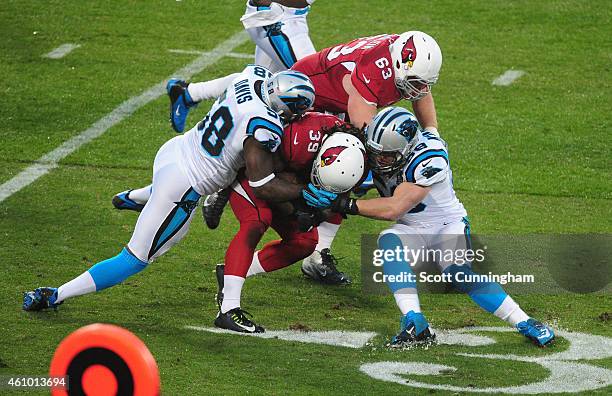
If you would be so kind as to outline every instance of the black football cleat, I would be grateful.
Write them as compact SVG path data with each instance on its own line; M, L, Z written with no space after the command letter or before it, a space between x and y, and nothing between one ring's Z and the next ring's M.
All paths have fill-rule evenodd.
M263 327L256 324L246 316L252 316L252 315L238 307L228 311L229 312L223 313L219 312L214 322L215 327L243 333L262 333L266 331Z
M338 261L327 248L320 251L316 251L310 256L303 260L301 269L303 274L307 277L313 280L324 284L335 285L348 285L352 283L351 279L345 274L337 269L336 265Z
M202 206L202 213L206 224L209 229L215 229L219 226L222 214L227 203L231 192L231 187L229 187L220 191L207 196Z
M215 269L216 278L218 286L218 290L216 294L216 302L218 306L219 311L221 311L221 307L223 300L224 277L224 264L217 264L216 268Z
M418 344L427 344L434 343L436 336L427 322L422 313L416 313L411 311L401 318L400 325L400 333L394 336L389 345L392 348L403 348Z

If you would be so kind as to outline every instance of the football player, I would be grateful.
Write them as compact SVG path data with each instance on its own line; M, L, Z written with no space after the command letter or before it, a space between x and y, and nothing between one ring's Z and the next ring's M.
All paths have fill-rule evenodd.
M318 241L317 226L326 216L322 211L310 209L299 202L274 203L259 198L254 194L245 174L240 174L232 186L229 202L241 226L226 250L224 264L218 265L216 270L219 289L217 296L219 311L214 323L218 327L241 332L264 332L263 328L250 321L234 321L230 318L241 305L241 291L246 277L261 273L274 271L288 266L312 254ZM365 148L359 138L343 131L350 131L335 116L308 112L303 118L286 127L279 154L282 160L279 177L295 178L299 184L311 179L316 186L335 193L347 192L362 180L365 169ZM281 240L270 242L259 251L255 251L256 247L270 226L281 236ZM340 278L336 284L349 282L333 265L326 270Z
M312 205L327 206L335 195L314 187L292 183L275 177L273 153L279 148L283 132L281 119L289 121L305 112L314 102L314 90L309 78L298 72L286 71L272 75L266 68L250 65L238 76L224 95L215 102L206 117L187 133L171 139L160 148L154 161L152 186L139 193L149 195L136 224L132 237L127 245L117 256L98 263L76 278L58 288L42 287L24 294L23 310L32 311L55 307L68 298L102 290L115 285L137 273L183 238L187 231L200 196L223 189L233 182L239 169L245 166L255 195L268 201L284 201L306 196ZM138 205L138 194L126 194L127 198Z
M390 107L379 112L367 129L366 149L370 166L374 174L374 183L382 197L371 199L355 199L342 195L334 201L332 209L341 213L397 222L381 233L378 240L378 247L385 251L409 249L427 249L445 251L450 248L454 251L470 249L470 226L464 206L456 197L453 187L446 143L435 133L421 130L416 118L407 110L397 107ZM468 294L477 305L512 325L522 334L540 346L545 346L554 339L554 333L550 328L528 316L498 283L482 281L478 282L460 281L475 273L471 270L471 263L461 264L446 255L434 258L442 274L446 274L457 289ZM393 294L401 312L400 333L393 338L391 346L401 346L415 342L433 340L435 336L422 313L414 279L407 276L392 276L413 273L410 266L418 263L409 263L393 255L384 255L383 273L392 280L399 279L403 280L386 282Z
M348 116L347 120L357 127L362 127L370 123L378 108L390 105L404 99L410 100L417 118L426 131L437 133L437 118L431 88L437 81L442 62L442 53L437 43L431 36L419 31L409 31L399 35L387 34L356 39L347 43L330 47L301 59L293 65L291 69L300 71L310 77L316 89L315 110L323 112L342 113ZM302 271L312 279L325 281L326 266L336 260L329 250L339 228L340 217L332 217L319 225L319 242L314 253L303 261ZM204 207L208 225L213 227L217 225L227 198L227 192L222 192L207 198ZM363 187L371 187L370 182Z
M246 10L241 20L252 41L256 44L255 55L255 64L262 66L273 72L288 70L297 60L315 52L309 33L307 18L311 5L316 0L248 0L246 4ZM188 84L184 81L175 79L169 81L167 85L167 92L171 99L170 112L170 117L173 129L178 133L183 132L189 110L202 100L215 99L221 95L239 73L235 73L224 77L209 81Z
M241 291L246 277L283 268L292 264L312 254L318 241L317 225L328 216L324 213L304 206L301 202L269 202L256 196L244 170L240 170L235 182L228 188L231 207L240 224L239 230L230 243L225 255L225 264L218 264L216 270L219 291L216 296L220 311L215 320L215 326L239 332L263 332L264 328L246 317L238 315L238 320L233 319L241 305ZM293 121L285 127L275 163L275 173L279 177L303 183L312 178L315 185L329 191L344 192L354 187L362 179L365 167L365 147L355 135L362 131L350 127L334 116L315 112L307 112L304 116ZM114 197L113 203L120 209L141 210L150 190L149 186L142 189L120 194ZM332 264L326 262L324 282L334 284L347 284L351 281ZM267 244L260 251L254 252L266 230L271 227L283 238ZM124 196L132 194L140 198L137 203Z

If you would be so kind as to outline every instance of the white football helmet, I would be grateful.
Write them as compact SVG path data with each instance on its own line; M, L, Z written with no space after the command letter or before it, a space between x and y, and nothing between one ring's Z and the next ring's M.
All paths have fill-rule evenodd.
M315 97L315 90L310 78L303 73L291 70L274 73L266 82L266 91L268 98L268 103L273 110L278 113L285 122L289 122L301 115L314 105Z
M367 140L366 141L366 148L368 155L368 163L373 172L380 173L386 173L395 171L401 168L407 162L407 157L416 141L415 137L420 127L416 118L412 113L405 109L400 107L387 107L378 113L366 129Z
M430 92L431 86L437 82L442 62L442 54L440 48L435 40L427 34L419 31L410 31L401 34L398 39L389 46L395 77L395 82L396 86L405 99L412 101L418 100L426 95Z
M311 174L311 182L316 186L337 194L346 192L352 189L363 177L365 170L366 153L364 145L356 136L342 132L337 132L328 136L324 141L313 163Z

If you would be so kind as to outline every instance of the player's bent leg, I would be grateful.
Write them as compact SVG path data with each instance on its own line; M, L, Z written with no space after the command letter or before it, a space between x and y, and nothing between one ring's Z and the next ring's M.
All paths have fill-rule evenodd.
M255 249L261 238L271 223L272 219L272 212L265 202L255 197L244 175L240 174L233 186L229 197L229 201L233 211L240 224L240 228L227 249L225 260L225 265L219 265L216 269L219 290L217 294L217 301L220 305L218 314L214 322L215 326L221 328L239 332L253 333L264 332L264 328L254 323L250 318L250 314L242 309L240 300L241 292L248 269L252 261Z
M416 284L416 279L409 263L403 261L401 257L383 254L384 261L383 266L383 271L385 282L391 291L402 314L400 321L400 331L390 342L390 347L401 347L416 343L431 342L435 340L435 335L421 311ZM395 232L406 232L410 230L401 230L398 224L391 229L384 231L378 239L378 249L395 252L398 247L402 251L405 241ZM405 234L404 238L410 240L417 240L418 236L410 239L411 235Z
M539 322L529 317L520 307L505 291L499 283L479 279L478 275L471 269L471 263L465 263L461 265L441 262L440 266L443 274L448 274L456 289L467 294L477 305L513 326L522 334L540 346L545 346L554 339L554 333L551 329ZM468 219L464 218L459 222L448 224L439 231L439 235L435 237L434 246L444 250L448 248L455 250L463 250L462 256L454 255L458 257L465 257L465 249L471 249L470 228Z
M186 233L193 215L193 211L200 196L189 184L187 178L173 161L174 139L165 144L158 152L154 164L153 193L140 215L131 239L127 246L116 256L96 264L83 274L61 286L51 294L46 290L26 294L24 298L24 310L36 310L53 307L69 298L105 289L120 283L129 277L143 270L153 260L162 254L181 239Z
M198 103L204 100L216 99L223 94L224 91L228 88L231 83L240 73L234 73L227 76L203 82L189 83L186 90L192 103Z
M131 210L141 212L144 206L150 197L152 189L152 185L151 185L138 189L133 189L124 191L115 195L112 200L112 203L115 208L121 210Z
M318 238L316 227L307 232L298 232L296 222L288 219L274 219L272 226L282 238L281 240L272 241L267 244L259 251L255 253L250 267L247 276L250 276L266 272L272 272L284 268L297 262L308 256L314 251Z
M197 102L192 99L188 89L188 83L182 80L176 79L170 79L167 84L166 87L167 94L170 100L170 119L173 129L178 133L183 132L188 113L191 108L197 105Z

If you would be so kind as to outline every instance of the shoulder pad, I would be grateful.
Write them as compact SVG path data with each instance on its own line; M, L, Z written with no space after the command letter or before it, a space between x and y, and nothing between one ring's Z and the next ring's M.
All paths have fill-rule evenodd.
M405 180L422 186L430 186L445 179L449 168L448 156L445 150L437 149L430 149L419 153L409 164L405 169Z
M279 146L283 135L283 130L279 122L276 122L266 118L260 117L252 117L249 121L247 125L246 135L254 137L259 142L267 149L271 152L275 152Z

